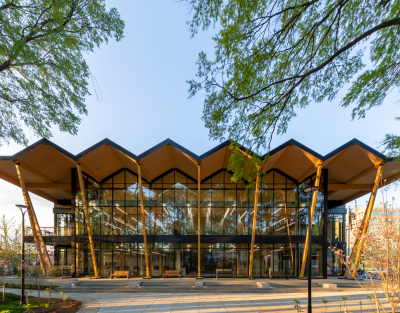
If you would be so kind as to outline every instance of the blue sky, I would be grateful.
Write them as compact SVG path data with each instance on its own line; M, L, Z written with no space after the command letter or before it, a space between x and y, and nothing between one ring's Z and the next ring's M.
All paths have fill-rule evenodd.
M201 119L204 96L200 94L192 99L188 99L186 80L192 79L196 73L197 67L195 63L199 52L203 50L212 55L214 45L211 39L215 31L201 32L191 40L186 22L190 17L185 6L177 2L169 1L141 1L113 0L110 4L116 6L126 24L124 39L118 43L112 41L91 53L85 56L90 68L96 79L101 93L100 101L94 93L85 100L90 114L84 116L77 136L72 136L54 129L52 141L74 154L79 153L104 138L109 138L137 155L165 139L170 138L197 154L201 154L217 145L219 142L211 141ZM345 93L345 89L333 102L313 103L309 107L297 111L297 116L291 121L287 134L273 137L271 149L292 138L294 138L319 153L324 155L350 140L356 138L379 150L379 143L386 133L399 133L399 123L394 121L394 116L400 116L400 110L395 101L397 94L390 95L381 107L372 109L364 120L351 121L351 108L344 109L339 106L341 98ZM20 214L13 204L24 203L20 189L0 180L1 195L0 214L7 214L7 218L15 215L20 222ZM41 226L53 226L52 209L51 203L33 195L32 199ZM14 144L0 147L0 155L14 154L24 147ZM28 133L30 144L40 139ZM365 204L365 197L358 202ZM381 202L379 195L376 202ZM390 196L396 192L389 191Z

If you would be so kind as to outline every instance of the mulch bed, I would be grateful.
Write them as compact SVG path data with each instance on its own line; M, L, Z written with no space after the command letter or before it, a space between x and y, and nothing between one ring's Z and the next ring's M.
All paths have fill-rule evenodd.
M39 308L32 309L28 312L57 313L75 313L79 311L82 307L82 303L80 301L74 300L68 300L64 302L63 299L61 299L51 298L50 302L52 303L49 308L47 308L41 307L40 311L39 312ZM36 297L29 297L29 303L33 303L37 304L38 302L37 303L38 298ZM44 297L42 298L41 296L41 304L47 304L48 302L48 298Z

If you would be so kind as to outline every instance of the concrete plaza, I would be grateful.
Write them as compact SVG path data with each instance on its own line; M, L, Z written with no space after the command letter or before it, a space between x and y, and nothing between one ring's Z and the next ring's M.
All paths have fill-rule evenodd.
M100 312L104 313L125 312L133 312L137 313L142 312L148 313L155 312L200 312L204 313L235 312L267 312L296 313L295 304L294 300L299 300L302 312L307 312L307 293L242 293L240 294L228 293L115 293L67 293L71 298L79 300L83 302L84 306L80 311L82 313L91 313ZM361 291L343 291L321 292L313 292L313 312L345 312L345 307L348 312L356 313L361 312L376 312L376 308L372 305L365 292ZM6 289L6 292L10 292L18 294L19 290L13 289ZM326 308L321 299L329 301ZM44 298L47 296L47 292L42 292ZM55 297L62 297L56 293ZM345 302L342 297L348 298ZM32 294L36 297L36 291Z

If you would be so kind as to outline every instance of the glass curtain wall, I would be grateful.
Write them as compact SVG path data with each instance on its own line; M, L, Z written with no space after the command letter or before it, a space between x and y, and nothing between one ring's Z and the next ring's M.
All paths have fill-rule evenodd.
M250 257L250 244L216 243L211 244L201 244L201 269L203 277L215 277L218 270L231 269L236 277L248 277L248 261ZM108 277L115 271L122 270L129 271L132 277L141 277L146 275L143 244L133 243L102 243L95 245L96 256L100 273L103 277ZM153 277L161 277L164 270L179 270L183 276L197 276L197 244L177 243L149 243L149 262ZM254 254L253 275L259 277L269 277L270 271L283 271L292 274L290 244L281 244L256 244ZM79 275L94 275L89 244L78 243L77 247L78 259L77 270Z
M143 186L146 227L148 235L197 235L197 182L175 169L150 184L144 181ZM123 170L100 184L89 177L85 177L91 227L94 235L138 235L143 234L139 189L136 175L127 170ZM254 210L254 190L248 190L242 185L230 183L231 175L227 171L222 171L201 183L201 235L250 235L252 231L252 222ZM279 173L272 171L265 176L259 195L256 235L305 235L308 222L308 197L301 192L306 184L299 185ZM323 194L319 193L313 225L313 236L322 234L323 218ZM76 230L78 235L87 233L84 221L83 206L79 189L76 198Z
M279 245L264 243L255 247L254 276L268 276L270 270L281 268L293 276L297 276L302 257L301 244L292 243L292 236L305 236L308 224L309 197L301 191L314 182L312 177L300 185L279 171L272 171L264 175L258 199L256 235L272 235L286 236L287 241ZM197 197L197 181L178 170L171 170L150 183L143 181L143 195L146 229L147 235L197 235L198 208ZM136 174L124 168L100 183L88 176L84 176L86 187L90 221L93 235L142 235L143 231L139 187ZM246 189L244 185L231 183L231 174L224 170L218 172L201 182L200 207L201 235L251 235L254 210L255 191ZM149 244L150 270L153 276L161 276L164 270L180 268L184 276L197 275L197 238L193 243L187 244L174 242L154 243ZM204 276L214 277L218 269L232 268L237 276L248 276L249 243L213 244L201 245L201 270ZM133 276L143 276L145 272L144 251L143 243L135 243L127 249L125 245L116 248L111 244L98 244L98 262L101 266L102 275L106 276L117 268L129 268ZM312 227L313 236L323 236L324 195L319 191ZM87 234L81 196L78 188L76 196L76 211L75 218L77 235ZM77 268L84 273L90 272L91 258L90 252L79 243L77 254ZM323 259L318 247L315 258L319 276L321 267L318 262ZM119 248L121 253L114 251Z

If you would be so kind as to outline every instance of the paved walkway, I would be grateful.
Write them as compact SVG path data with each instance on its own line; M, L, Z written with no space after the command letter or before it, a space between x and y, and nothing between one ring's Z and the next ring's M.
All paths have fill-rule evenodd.
M193 313L198 312L205 313L234 312L246 313L249 312L265 312L296 313L295 304L294 300L299 300L302 312L307 312L307 293L263 294L221 294L211 293L207 294L167 293L91 293L89 294L75 293L66 294L72 298L83 302L84 306L79 312L88 313L95 313L132 312L136 313L143 312L147 313L160 312L184 312ZM365 292L359 291L347 291L345 292L335 292L313 293L313 313L336 312L344 312L345 307L348 312L357 313L363 313L376 312ZM13 289L6 289L6 292L12 292L18 294L19 290ZM328 300L327 307L323 304L322 299ZM43 292L44 297L48 296L47 292ZM348 298L345 302L342 298L343 296ZM61 297L57 292L54 297Z

